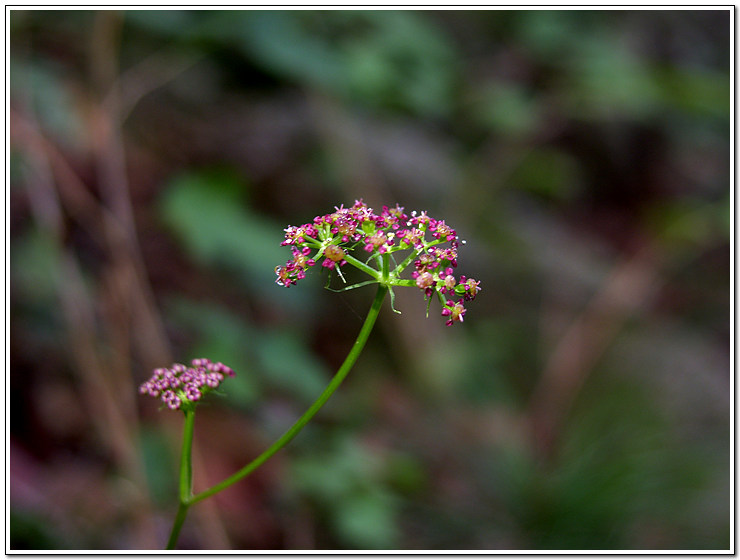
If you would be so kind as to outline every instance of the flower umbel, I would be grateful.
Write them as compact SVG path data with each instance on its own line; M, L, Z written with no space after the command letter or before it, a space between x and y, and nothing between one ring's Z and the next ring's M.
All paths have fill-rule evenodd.
M406 214L403 207L397 205L393 208L383 207L379 214L358 199L351 208L335 207L335 212L317 217L310 223L287 227L282 245L290 247L292 257L286 264L275 268L277 285L289 287L305 277L308 269L320 263L320 270L327 269L330 280L333 272L346 284L342 270L348 264L370 276L370 280L345 287L344 291L373 283L378 284L375 297L356 339L345 359L322 393L295 423L262 453L230 476L197 494L193 493L192 445L196 404L208 393L218 388L225 377L235 375L228 366L205 359L193 359L191 368L181 364L155 369L150 379L140 385L140 392L159 399L171 410L181 410L184 414L183 442L180 462L179 503L167 545L168 550L174 548L190 507L242 480L291 441L318 412L345 379L360 355L375 324L386 295L390 294L393 309L394 288L400 286L420 289L430 304L432 296L437 294L447 326L463 321L467 310L463 303L474 299L480 291L480 282L464 276L456 277L459 241L456 231L443 220L435 220L425 212ZM410 269L410 277L401 277L406 269Z
M234 377L234 371L220 362L213 363L206 358L192 360L192 368L179 363L174 364L169 368L158 368L154 370L150 379L141 384L139 392L160 399L170 410L175 410L192 405L199 400L206 394L218 388L221 382L227 377Z
M443 220L433 219L425 211L406 214L403 207L397 205L391 209L384 205L379 214L361 200L357 200L350 208L336 207L334 212L314 218L311 223L286 228L283 246L292 245L293 259L275 269L279 286L289 287L305 277L307 269L319 263L325 268L336 271L343 282L344 277L339 269L348 263L369 275L373 279L344 289L349 289L374 282L381 283L389 288L393 299L393 286L418 287L429 300L436 293L442 307L442 315L447 318L446 325L462 322L466 310L461 302L472 300L481 290L479 281L463 276L455 277L460 242L456 231ZM402 278L401 274L412 265L411 278ZM407 251L403 260L397 259L395 253ZM389 258L393 260L394 268L390 267ZM463 298L456 302L450 297Z

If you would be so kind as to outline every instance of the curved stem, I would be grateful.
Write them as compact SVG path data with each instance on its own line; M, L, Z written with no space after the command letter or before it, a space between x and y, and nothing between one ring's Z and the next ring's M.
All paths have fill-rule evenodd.
M297 420L293 426L260 455L241 469L221 482L189 498L187 506L192 505L225 489L247 476L293 439L327 401L339 386L351 369L359 356L373 328L383 301L388 290L387 286L380 284L376 295L367 317L353 346L343 363L326 388L317 399L301 417Z

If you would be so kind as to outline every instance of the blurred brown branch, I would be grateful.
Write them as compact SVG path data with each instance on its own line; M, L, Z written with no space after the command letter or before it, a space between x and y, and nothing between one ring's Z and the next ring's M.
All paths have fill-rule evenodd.
M136 409L130 395L130 368L119 352L114 353L113 359L106 357L103 348L109 345L117 349L128 346L125 341L111 332L108 344L99 335L98 320L92 303L94 299L85 285L77 256L64 242L66 231L63 219L64 213L58 193L79 193L86 192L82 183L44 139L29 119L23 119L15 112L11 112L11 140L18 144L32 163L32 177L25 185L32 203L33 215L39 226L49 234L61 257L59 275L55 284L66 322L71 349L70 357L76 364L74 371L79 373L82 392L91 420L95 424L101 440L110 447L115 461L138 488L146 488L142 467L136 453L138 425ZM131 498L130 511L136 511L140 530L139 539L144 548L155 545L147 496L140 494ZM73 214L82 218L83 224L95 223L90 199L83 195L72 200ZM84 201L82 208L74 202ZM58 191L54 185L65 185Z
M32 176L25 184L35 221L51 237L61 257L59 275L56 284L70 342L70 356L75 363L87 408L101 440L110 446L114 461L139 490L147 487L137 450L139 428L133 366L149 369L172 361L171 352L149 283L137 236L126 171L126 161L120 129L121 117L118 71L115 61L121 21L117 12L100 12L95 20L91 49L91 71L99 99L90 99L88 127L103 200L98 200L58 147L45 136L31 109L33 103L28 99L14 99L10 113L10 142L29 160ZM99 291L95 296L84 281L82 268L74 249L68 242L67 215L105 250L109 260L97 279ZM148 496L143 492L131 497L127 508L137 519L137 547L151 549L160 547L155 534ZM202 507L200 516L208 529L203 536L212 548L226 548L228 543L213 507ZM128 112L147 88L127 98ZM131 342L136 346L136 353L132 353Z
M542 374L530 398L528 415L531 427L534 447L542 459L551 459L556 449L567 413L594 366L627 320L644 306L657 288L660 281L659 266L659 255L653 243L645 242L643 246L614 265L613 269L586 307L570 324L556 343L548 358Z

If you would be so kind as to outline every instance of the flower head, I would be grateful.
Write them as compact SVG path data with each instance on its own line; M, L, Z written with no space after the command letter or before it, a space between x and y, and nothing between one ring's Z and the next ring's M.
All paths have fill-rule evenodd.
M201 358L192 360L190 367L177 363L168 368L156 368L149 379L140 385L139 392L160 399L170 410L177 410L184 406L189 406L200 400L206 394L218 388L221 382L227 377L232 377L236 374L231 368L219 362L214 363L207 359Z
M282 246L292 246L293 258L284 265L276 267L276 284L289 287L305 277L307 270L318 262L328 270L336 270L344 282L344 277L339 269L348 263L370 275L375 282L383 283L391 290L397 286L416 286L428 299L437 294L448 325L461 322L466 311L461 302L473 300L480 290L480 282L464 276L455 277L455 269L458 265L458 250L460 243L457 232L443 220L432 218L425 211L408 213L398 204L393 207L383 206L381 212L377 213L360 199L346 209L343 204L327 215L315 217L310 223L286 228ZM411 266L410 278L404 278L400 275ZM405 258L392 255L400 251L407 251ZM450 297L463 298L457 303L451 302ZM395 268L391 270L389 257L393 258Z

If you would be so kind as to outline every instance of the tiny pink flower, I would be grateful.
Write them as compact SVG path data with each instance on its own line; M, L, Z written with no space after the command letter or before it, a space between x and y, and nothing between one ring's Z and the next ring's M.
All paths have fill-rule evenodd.
M444 293L448 291L453 291L456 283L456 280L454 276L450 274L449 274L444 278L443 282L443 286L442 290L444 290L443 294Z
M367 236L365 240L366 244L364 248L367 252L372 252L377 249L380 252L384 252L385 248L383 246L388 240L386 235L379 231L370 236Z
M424 272L418 276L416 280L416 285L421 289L425 289L430 287L434 283L434 279L431 273L427 272Z
M449 299L446 303L447 307L444 308L441 313L444 316L449 317L446 323L447 326L451 326L455 321L463 322L465 314L467 310L464 307L461 300L455 303Z

